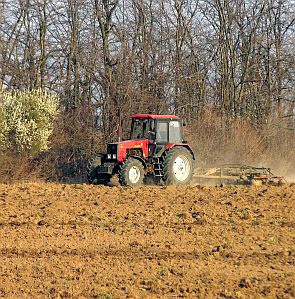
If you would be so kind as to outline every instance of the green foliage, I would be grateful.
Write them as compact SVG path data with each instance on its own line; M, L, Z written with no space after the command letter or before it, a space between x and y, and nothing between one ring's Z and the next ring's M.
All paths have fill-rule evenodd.
M27 152L33 154L47 150L49 145L49 138L52 134L54 121L58 113L58 101L56 97L45 92L39 89L40 90L10 92L0 91L0 152L6 150L14 150L18 152Z

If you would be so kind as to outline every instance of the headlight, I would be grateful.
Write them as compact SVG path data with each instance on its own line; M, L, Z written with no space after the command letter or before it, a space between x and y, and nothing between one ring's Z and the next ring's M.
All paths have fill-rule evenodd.
M112 156L113 159L116 159L117 157L116 153L115 155L114 153Z
M112 155L111 154L107 154L107 158L110 159L112 159Z

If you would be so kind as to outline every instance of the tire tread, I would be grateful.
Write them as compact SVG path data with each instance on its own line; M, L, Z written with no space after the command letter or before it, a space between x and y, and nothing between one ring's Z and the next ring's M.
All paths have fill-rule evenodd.
M121 166L119 172L119 180L121 185L126 186L138 186L143 185L144 173L144 168L142 163L138 160L134 158L128 158ZM139 180L136 184L132 184L129 179L128 171L132 165L135 165L140 168L142 174L140 179Z

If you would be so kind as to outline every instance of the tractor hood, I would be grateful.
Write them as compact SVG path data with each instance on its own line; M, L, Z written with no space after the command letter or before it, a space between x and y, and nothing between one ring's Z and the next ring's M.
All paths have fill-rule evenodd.
M148 148L149 140L147 139L141 139L139 140L130 140L118 142L116 142L108 144L108 154L117 154L117 158L118 162L122 162L126 159L127 153L131 150L136 151L134 150L138 150L142 152L143 159L148 157Z

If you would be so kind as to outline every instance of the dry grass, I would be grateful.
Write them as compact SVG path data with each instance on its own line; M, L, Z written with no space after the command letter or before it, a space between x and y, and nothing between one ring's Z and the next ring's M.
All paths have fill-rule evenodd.
M80 181L84 180L86 161L97 152L101 151L103 147L103 139L102 134L93 130L91 126L88 126L76 120L74 123L73 118L63 118L56 124L54 133L51 139L51 146L48 151L37 154L33 156L26 153L12 152L7 152L0 156L0 182L10 182L22 180L28 180L33 181L41 179L47 181L61 181L66 182L70 180Z

